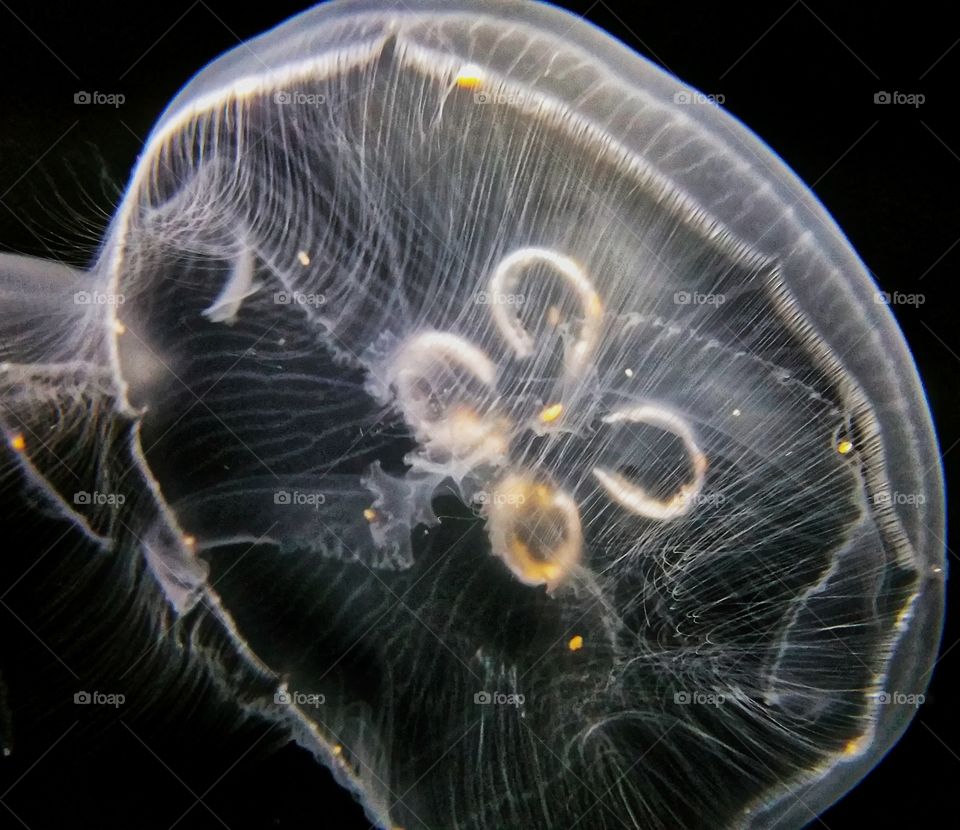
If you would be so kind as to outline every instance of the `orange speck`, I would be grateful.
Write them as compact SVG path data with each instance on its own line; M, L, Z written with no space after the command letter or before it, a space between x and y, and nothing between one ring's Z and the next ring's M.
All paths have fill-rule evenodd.
M853 444L848 440L841 440L837 446L837 450L840 454L844 455L849 453L853 448Z
M482 70L478 66L470 64L461 68L455 80L458 87L469 89L474 89L480 86L482 82Z
M582 635L577 635L569 640L568 646L569 650L574 651L578 651L583 647L584 641Z
M550 423L558 419L561 415L564 408L561 403L556 403L545 408L540 415L540 420L544 423Z
M10 439L9 444L12 449L18 452L25 450L26 443L23 434L17 434Z
M372 522L376 520L378 516L377 511L372 508L368 508L363 511L364 518L369 522Z

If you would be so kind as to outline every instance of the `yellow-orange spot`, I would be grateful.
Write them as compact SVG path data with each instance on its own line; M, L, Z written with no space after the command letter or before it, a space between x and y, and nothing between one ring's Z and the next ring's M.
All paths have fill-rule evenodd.
M599 295L593 292L590 296L587 307L588 313L591 317L600 317L602 312L602 304Z
M452 413L451 418L458 426L465 427L475 426L476 424L480 423L481 419L476 411L469 407L464 405L460 405L455 408Z
M377 519L378 515L376 510L372 508L368 508L363 511L363 515L365 519L369 522L373 522Z
M849 740L844 747L843 754L848 757L856 756L861 753L866 739L864 735L857 738Z
M126 327L124 323L119 320L115 320L114 325L114 330L116 334L121 335L125 333Z
M540 420L544 423L551 423L560 417L564 408L561 403L556 403L545 408L540 415Z
M191 535L185 535L182 540L184 545L191 548L195 546L196 542L196 538Z
M25 449L26 443L23 434L17 434L10 439L9 444L14 451L20 452Z
M569 650L574 651L578 651L583 647L584 641L582 635L576 635L569 640L568 646Z
M837 450L840 454L844 455L850 453L853 448L853 444L848 440L841 440L837 446Z
M459 87L467 89L475 89L481 85L483 79L481 67L472 64L462 67L457 76L455 82Z
M542 484L538 484L533 488L534 494L540 504L545 504L549 502L551 498L552 492L548 487Z
M342 752L342 746L338 744L332 747L332 753L336 756L340 756Z
M311 260L307 252L300 250L297 255L298 260L302 266L308 266Z

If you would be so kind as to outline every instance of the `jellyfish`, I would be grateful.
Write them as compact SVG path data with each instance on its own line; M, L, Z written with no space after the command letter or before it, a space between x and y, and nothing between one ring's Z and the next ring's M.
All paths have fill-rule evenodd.
M693 90L584 21L543 3L424 0L391 8L368 0L339 0L315 7L214 61L182 88L152 131L94 261L85 272L5 254L0 260L3 486L62 533L72 574L62 602L83 597L88 618L121 609L152 627L179 685L208 689L245 720L269 723L327 767L380 828L801 828L866 776L907 727L936 655L944 602L943 492L937 448L923 389L901 334L862 263L817 199L759 138L714 104L687 105Z

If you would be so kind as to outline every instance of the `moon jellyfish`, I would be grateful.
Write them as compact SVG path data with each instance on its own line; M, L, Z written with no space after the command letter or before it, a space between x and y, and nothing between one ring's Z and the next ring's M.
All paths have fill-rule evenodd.
M170 644L185 688L208 688L248 719L270 723L328 767L380 828L800 828L856 784L902 734L926 685L940 635L944 578L942 482L935 440L921 385L902 337L863 265L817 199L757 137L719 108L587 23L541 3L430 0L393 7L364 0L324 4L214 60L177 95L152 131L96 259L85 273L9 255L0 259L4 480L30 510L59 525L73 564L64 602L82 590L87 618L123 606Z

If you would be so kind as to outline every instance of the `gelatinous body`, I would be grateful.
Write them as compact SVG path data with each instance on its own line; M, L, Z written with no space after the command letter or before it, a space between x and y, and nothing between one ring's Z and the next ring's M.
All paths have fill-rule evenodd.
M942 490L936 446L922 389L897 327L857 257L816 199L759 140L715 106L678 104L686 87L589 25L544 4L463 0L388 7L372 2L328 3L214 61L181 91L154 129L92 271L65 275L22 260L0 259L0 279L50 280L51 294L3 303L1 370L13 391L2 418L11 467L97 555L109 550L129 561L138 608L197 623L187 652L194 672L249 714L281 725L353 791L380 828L802 827L864 776L905 728L912 711L883 697L922 693L939 639L944 572ZM68 446L84 489L126 498L77 504L54 452ZM104 295L100 304L61 303L79 289Z

